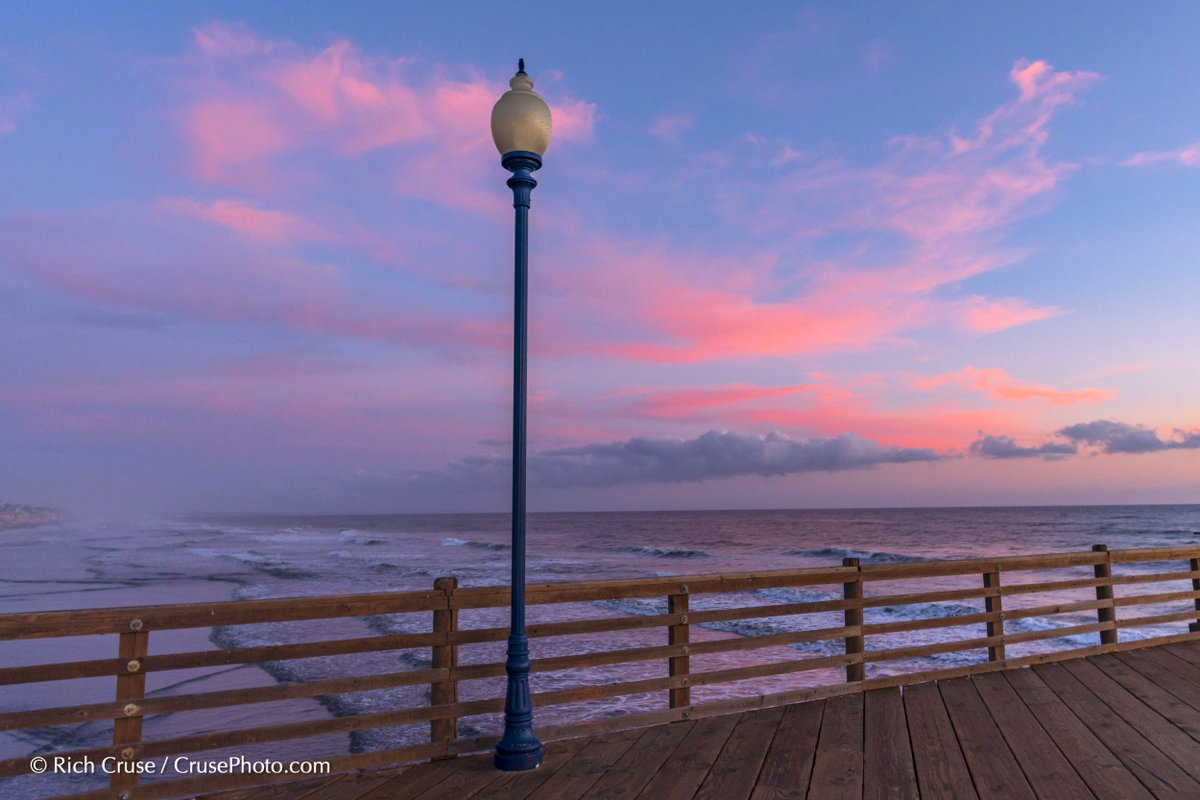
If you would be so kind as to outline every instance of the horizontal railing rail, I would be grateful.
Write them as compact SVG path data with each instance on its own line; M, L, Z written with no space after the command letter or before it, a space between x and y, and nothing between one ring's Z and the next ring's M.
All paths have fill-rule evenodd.
M867 564L848 558L839 566L747 573L529 585L525 597L530 608L558 608L558 619L532 621L527 630L536 650L532 667L535 710L558 710L538 732L546 740L707 716L883 687L980 673L1200 637L1200 546L1109 551L1099 544L1092 551L979 559ZM500 645L509 629L489 624L487 611L507 608L508 587L459 587L453 578L438 578L433 590L1 615L0 640L116 636L116 656L0 668L0 686L35 684L49 698L48 683L82 679L115 678L113 700L0 712L0 732L111 722L111 743L45 754L131 765L140 761L387 729L404 729L399 746L328 754L338 772L450 756L491 747L495 737L463 724L464 718L499 714L504 696L483 683L506 675ZM144 720L154 716L394 690L420 686L425 699L396 707L159 737L146 735ZM176 652L158 652L161 631L269 625L277 635L317 636L303 623L405 616L415 631ZM181 671L343 657L337 675L237 689L146 694L146 676ZM113 774L108 788L70 795L77 798L166 798L193 794L201 784L191 777L145 781L132 768ZM426 651L403 668L356 675L355 656ZM284 780L294 776L229 774L204 778L205 792ZM639 709L617 715L597 711L596 703L639 697ZM29 756L0 761L0 780L29 773ZM538 657L537 642L554 643L556 649ZM806 589L797 600L771 591ZM632 614L617 601L642 601ZM779 628L781 619L802 622Z

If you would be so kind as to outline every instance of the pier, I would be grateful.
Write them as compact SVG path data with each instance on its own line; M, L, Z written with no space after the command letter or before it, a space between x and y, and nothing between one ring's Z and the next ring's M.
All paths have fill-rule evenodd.
M131 770L66 797L126 800L206 796L213 800L439 798L892 798L1116 798L1200 796L1200 547L1110 550L1099 545L1089 551L982 559L868 564L849 559L839 566L766 572L530 585L535 718L547 750L544 767L529 773L498 773L486 755L497 735L478 728L498 715L504 699L486 692L503 673L503 659L494 657L508 630L492 623L508 603L507 587L461 587L445 577L424 591L0 615L0 639L101 636L111 639L112 657L0 669L0 685L30 684L52 702L54 681L99 678L114 682L113 700L85 705L54 706L0 714L3 731L91 723L110 724L111 743L59 755L135 762L184 754L225 753L337 740L336 736L384 729L408 732L402 746L329 752L330 775L299 780L293 775L236 774L139 779ZM266 711L250 726L161 738L145 735L145 719L258 704L395 690L409 686L420 703L274 724ZM400 617L425 621L389 635L343 636L189 652L155 647L157 631L320 621L324 633L338 620ZM312 658L339 659L344 673L310 681L214 692L157 694L146 690L147 674ZM369 674L355 673L356 655L396 652L426 654L416 667ZM731 632L731 625L790 618L810 619L812 625ZM0 780L28 773L29 757L0 760ZM926 607L955 613L897 615L894 610ZM638 698L637 710L620 713L627 698Z

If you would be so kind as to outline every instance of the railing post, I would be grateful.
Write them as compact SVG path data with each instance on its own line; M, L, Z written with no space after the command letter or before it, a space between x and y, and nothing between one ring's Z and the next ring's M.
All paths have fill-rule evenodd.
M119 760L110 777L110 787L114 789L125 789L138 785L138 774L134 764L142 737L143 715L141 704L145 694L145 672L143 668L143 660L148 653L148 634L141 619L136 618L129 621L127 630L119 634L119 658L125 661L126 673L117 676L115 700L124 702L123 717L114 719L113 730L113 745L122 746L117 755Z
M668 627L668 643L672 646L681 646L681 655L668 657L669 677L683 677L685 685L669 690L669 708L688 707L691 703L690 688L687 684L687 679L690 674L690 657L689 652L690 636L688 588L686 584L680 584L678 593L668 595L668 613L680 615L679 622Z
M1192 582L1192 587L1194 592L1200 592L1200 558L1191 558L1189 561L1191 571L1193 575ZM1193 622L1189 623L1189 632L1200 632L1200 596L1193 601L1197 612L1197 620Z
M1107 601L1107 605L1100 606L1097 610L1097 615L1100 623L1111 622L1115 624L1116 618L1116 611L1113 601L1114 597L1112 579L1111 557L1108 553L1108 546L1103 544L1097 544L1092 547L1093 552L1105 552L1105 560L1094 565L1094 575L1096 579L1104 582L1096 586L1096 597L1099 602ZM1118 631L1114 628L1100 631L1100 645L1116 644L1118 640Z
M994 570L983 573L983 584L986 589L995 589L995 594L985 595L985 612L995 615L995 619L986 623L987 637L1000 637L999 643L988 647L988 661L1003 661L1007 658L1004 641L1004 617L1000 576L1001 564L996 564Z
M458 644L450 638L458 630L458 610L451 607L450 602L458 580L453 577L441 577L434 580L434 589L443 593L447 601L447 608L433 611L433 632L442 643L433 645L431 666L435 669L445 669L451 672L447 680L432 682L431 687L431 706L450 705L457 703L457 683L452 673L458 666ZM457 738L457 717L431 720L431 742L447 746ZM444 752L433 760L451 758L455 756Z
M861 576L860 560L856 558L843 558L843 566L856 568L855 580L843 583L844 600L853 602L844 611L844 626L849 627L859 627L859 635L847 635L844 640L846 655L861 654L864 650L864 638L861 632L864 621L864 614L861 602L863 598L863 586ZM846 682L862 682L865 677L865 665L860 661L846 665Z

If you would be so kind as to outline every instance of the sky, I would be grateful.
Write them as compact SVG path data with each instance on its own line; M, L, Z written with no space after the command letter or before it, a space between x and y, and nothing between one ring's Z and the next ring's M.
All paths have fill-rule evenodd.
M1200 502L1200 93L1199 6L1193 3L758 3L731 8L712 3L216 3L7 4L0 12L0 501L51 504L84 513L230 511L326 512L495 511L507 509L512 397L512 207L487 120L521 56L555 123L532 202L530 236L529 501L532 511Z

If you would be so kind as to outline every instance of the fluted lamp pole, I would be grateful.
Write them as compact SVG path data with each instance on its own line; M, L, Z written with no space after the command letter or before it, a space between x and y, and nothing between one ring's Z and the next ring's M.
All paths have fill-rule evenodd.
M511 623L506 662L507 684L504 715L504 733L495 748L494 763L497 768L508 771L531 770L541 765L543 756L541 744L533 732L533 713L529 687L529 649L525 626L525 521L527 339L528 215L532 190L537 184L531 174L542 166L542 156L549 142L551 130L551 113L545 102L533 90L533 80L526 74L522 58L508 90L495 104L491 118L492 134L504 167L512 173L506 184L512 189L515 214L515 284L512 495Z

